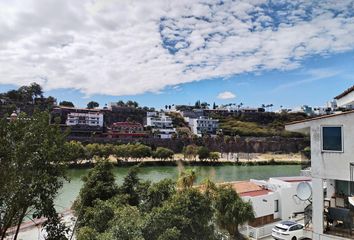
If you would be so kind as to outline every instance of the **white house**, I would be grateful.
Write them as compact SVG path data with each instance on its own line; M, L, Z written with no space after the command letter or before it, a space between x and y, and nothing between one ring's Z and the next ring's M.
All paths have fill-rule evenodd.
M205 117L201 117L197 118L190 118L189 121L189 125L193 133L199 136L200 136L203 134L210 134L215 135L217 130L219 126L219 120Z
M71 126L79 125L96 126L103 127L103 114L99 112L86 112L88 113L80 112L72 112L67 114L66 125Z
M176 133L175 127L174 129L173 126L172 118L166 115L165 114L165 113L147 112L146 125L144 126L148 126L152 128L152 132L156 133L158 137L163 139L167 139L171 138L174 133Z
M296 176L294 177L277 177L271 178L265 181L263 180L255 180L226 183L224 184L231 184L232 188L239 194L242 199L251 203L255 214L255 219L251 222L249 222L247 227L248 231L243 231L243 233L257 239L271 234L271 230L279 221L292 219L297 214L303 213L305 208L310 203L308 202L300 201L296 196L297 192L296 192L298 184L302 182L307 182L311 183L311 177Z
M345 108L352 109L354 108L354 86L352 86L352 87L348 89L339 95L335 97L336 102L337 106L337 107L341 108Z
M311 139L311 170L313 194L313 206L312 221L313 239L317 240L320 239L326 240L333 239L354 239L354 235L351 235L353 224L353 205L349 202L353 202L351 197L354 196L354 186L353 182L354 172L354 111L349 111L341 113L323 116L307 120L292 123L286 126L286 130L300 132L309 134ZM323 190L326 186L326 191Z
M154 112L147 112L146 125L146 126L150 126L154 128L161 129L169 129L173 128L172 119L172 118L168 116L163 113L158 114Z

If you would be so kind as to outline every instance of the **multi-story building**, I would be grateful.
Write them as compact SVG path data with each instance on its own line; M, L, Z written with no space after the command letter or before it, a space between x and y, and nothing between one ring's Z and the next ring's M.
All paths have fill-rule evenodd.
M116 122L111 125L111 126L108 131L108 137L113 138L128 138L145 137L147 136L146 132L145 132L142 124L135 122Z
M310 135L311 141L311 166L312 188L312 235L314 240L347 239L354 239L353 229L354 201L354 110L341 113L323 116L302 121L292 123L286 126L286 130L300 132Z
M199 136L201 136L204 134L208 134L215 135L219 126L219 120L205 117L198 117L200 118L189 119L189 125L193 133Z
M68 126L74 126L79 125L103 127L103 114L99 112L93 112L89 111L87 112L71 112L67 115L66 124Z
M166 113L161 113L157 114L156 112L147 112L147 115L146 126L148 126L159 129L168 129L173 128L172 119L172 118L166 115L164 114Z
M173 126L172 118L166 115L164 114L166 113L147 112L146 125L144 126L149 127L151 127L152 131L156 137L167 139L170 138L176 133L175 127L174 129Z
M60 121L60 125L63 129L70 128L70 136L76 136L89 137L95 134L95 135L103 133L104 127L104 114L107 110L97 109L84 109L65 107L55 107L51 113L52 117L52 122L55 122L59 117Z

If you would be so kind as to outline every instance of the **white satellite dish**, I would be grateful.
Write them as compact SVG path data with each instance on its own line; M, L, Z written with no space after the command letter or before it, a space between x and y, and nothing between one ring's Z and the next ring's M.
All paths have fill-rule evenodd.
M312 196L312 190L311 185L307 182L302 182L298 184L297 189L297 196L300 200L305 201L309 200Z
M348 200L351 205L354 206L354 197L352 196L353 197L348 197Z

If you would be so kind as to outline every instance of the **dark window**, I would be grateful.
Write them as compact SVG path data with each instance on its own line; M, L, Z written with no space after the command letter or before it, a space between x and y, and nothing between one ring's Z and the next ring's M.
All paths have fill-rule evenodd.
M322 149L325 151L343 151L342 144L342 127L323 127L322 130L322 145L323 143Z
M274 211L275 213L279 212L279 200L275 200L274 203Z

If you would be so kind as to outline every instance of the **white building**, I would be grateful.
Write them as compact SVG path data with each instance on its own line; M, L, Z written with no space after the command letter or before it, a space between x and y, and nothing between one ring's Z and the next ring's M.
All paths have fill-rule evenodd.
M352 86L352 87L348 89L339 95L335 97L336 102L337 106L337 107L341 108L345 108L352 109L354 108L354 86Z
M199 136L202 136L202 134L210 134L215 135L217 130L219 126L219 120L215 119L208 118L204 117L201 117L197 118L190 118L189 121L189 125L193 133Z
M79 125L94 126L103 127L103 114L99 112L89 112L85 113L81 112L70 112L72 113L68 113L66 123L66 125L71 126Z
M279 177L271 178L267 181L261 180L253 180L240 182L224 183L227 184L231 184L232 188L239 194L242 199L251 203L255 214L255 219L246 226L242 232L248 236L258 239L271 235L271 229L280 221L292 219L298 214L303 213L305 208L309 203L309 202L300 201L296 196L298 183L305 182L311 183L311 178L300 176L295 177Z
M146 125L144 126L150 127L152 128L152 132L160 138L165 139L170 139L176 132L175 128L173 128L172 118L166 115L164 114L166 113L147 112Z
M313 210L312 219L313 239L317 240L320 239L326 240L333 239L354 239L354 235L350 235L353 227L353 205L350 203L354 194L354 183L353 185L354 169L354 111L349 111L341 113L318 117L304 121L295 122L286 126L286 130L300 132L309 134L311 139L311 170L313 194ZM326 191L323 190L326 186Z
M169 129L173 128L172 119L172 118L166 115L164 114L166 113L161 113L157 114L156 112L147 112L147 115L146 126L148 126L159 129Z

